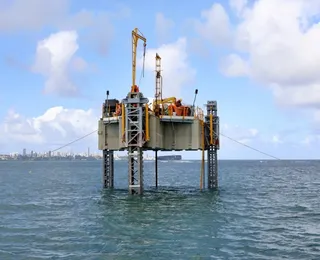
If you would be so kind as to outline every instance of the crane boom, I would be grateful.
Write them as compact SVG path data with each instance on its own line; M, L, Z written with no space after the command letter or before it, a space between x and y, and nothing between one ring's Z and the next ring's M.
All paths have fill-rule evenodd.
M146 42L146 38L140 34L138 28L135 28L132 32L132 83L131 92L135 92L135 89L137 89L136 82L136 63L137 49L138 41L139 39L143 41L144 43L144 52L143 57L144 55L143 65L144 67L145 56Z

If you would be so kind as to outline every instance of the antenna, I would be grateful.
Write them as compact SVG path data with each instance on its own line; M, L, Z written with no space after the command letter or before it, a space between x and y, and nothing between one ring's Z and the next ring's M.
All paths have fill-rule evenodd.
M109 99L108 101L109 97L109 90L107 90L106 93L107 97L106 104L106 113L108 117L109 115L109 104L108 103Z
M192 115L194 115L195 107L195 103L198 92L198 89L195 89L195 94L192 108L193 112L192 110Z

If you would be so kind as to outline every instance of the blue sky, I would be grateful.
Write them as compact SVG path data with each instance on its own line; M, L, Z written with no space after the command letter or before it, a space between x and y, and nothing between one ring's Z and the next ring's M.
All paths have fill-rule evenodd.
M318 158L320 114L320 77L318 71L320 60L320 51L316 44L320 39L320 31L316 17L320 10L320 5L317 0L277 1L257 0L248 2L244 0L183 2L163 0L149 4L145 1L71 1L60 0L43 2L39 0L25 1L3 1L0 5L0 146L0 153L19 152L24 148L40 151L47 151L88 133L97 128L97 121L106 90L110 90L111 97L124 98L129 90L131 83L131 30L137 26L147 39L147 50L145 76L140 82L140 90L148 97L154 96L154 53L158 51L163 60L164 92L169 95L177 95L191 104L195 87L199 89L197 105L205 104L208 99L217 100L222 133L246 144L281 158ZM221 137L220 159L258 159L267 157ZM92 151L97 151L97 136L94 135L66 149L74 151L85 151L89 146ZM184 158L200 158L200 152L184 153ZM308 27L302 30L300 21L308 21ZM142 70L140 66L137 72L138 79ZM143 45L139 46L140 59Z

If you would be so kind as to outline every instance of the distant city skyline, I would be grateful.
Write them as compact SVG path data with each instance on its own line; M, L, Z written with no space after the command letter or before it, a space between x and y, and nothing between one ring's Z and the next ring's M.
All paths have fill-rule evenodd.
M78 155L81 156L101 156L103 152L98 150L94 152L90 152L90 147L86 148L88 149L82 151L76 152L64 150L62 149L58 151L50 151L40 152L33 150L28 150L27 148L23 148L21 152L0 153L0 155L10 155L33 156L62 156ZM184 153L180 151L159 151L158 155L165 154L179 154ZM123 151L114 151L114 153L122 156L127 154L127 150ZM154 151L144 151L144 154L149 156L154 154ZM200 156L200 151L198 151L198 152ZM185 153L189 153L190 152L183 152Z
M23 148L21 152L17 152L1 153L4 154L15 154L25 156L31 156L44 155L53 156L57 155L58 156L75 154L78 155L84 155L88 156L92 154L101 154L100 150L95 153L90 153L90 147L88 147L86 151L78 152L69 151L63 150L54 151L48 150L50 151L40 152L32 149L30 150L26 149L28 148Z

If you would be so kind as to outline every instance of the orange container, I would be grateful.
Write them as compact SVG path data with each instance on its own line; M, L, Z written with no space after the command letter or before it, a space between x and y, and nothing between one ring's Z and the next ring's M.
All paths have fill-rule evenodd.
M184 111L184 107L182 106L178 107L176 107L176 115L178 116L182 116Z

